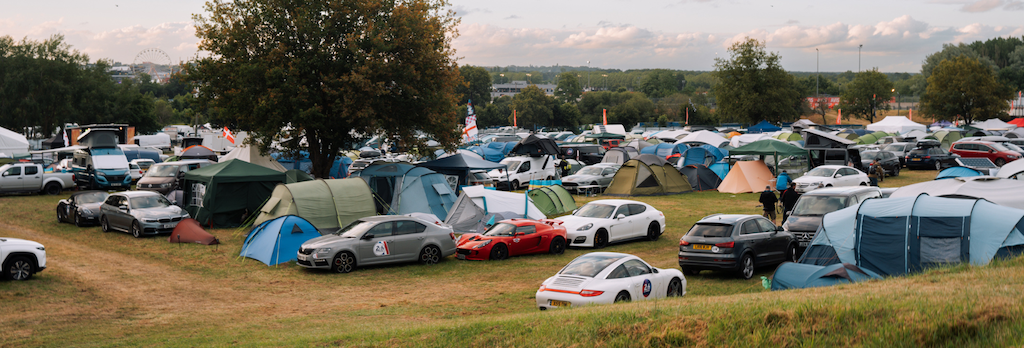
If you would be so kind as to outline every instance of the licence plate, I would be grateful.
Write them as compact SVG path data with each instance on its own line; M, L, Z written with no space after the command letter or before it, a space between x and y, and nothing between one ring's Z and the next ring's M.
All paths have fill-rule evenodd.
M463 254L456 254L456 258L458 259L462 259L462 260L466 259L466 256Z
M121 186L121 183L111 183L112 188L113 187L117 187Z
M559 307L570 307L571 303L567 301L553 300L549 300L549 304L550 306Z
M694 244L692 248L695 250L711 250L712 246L713 245L708 245Z
M912 158L911 161L920 161L923 159L917 158Z
M801 247L805 247L809 245L809 242L799 242L799 246Z
M161 227L162 229L166 229L174 227L174 225L172 224L162 224Z

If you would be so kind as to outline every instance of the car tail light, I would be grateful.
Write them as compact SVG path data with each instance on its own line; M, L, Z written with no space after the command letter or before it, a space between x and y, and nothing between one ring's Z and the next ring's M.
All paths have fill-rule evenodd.
M452 232L450 232L450 237L454 240L452 241L456 240L455 234Z
M584 297L591 297L603 295L604 291L592 290L581 290L579 294Z
M732 242L718 243L714 245L721 248L733 248L735 243L734 241L730 241Z
M930 157L932 156L926 156L923 158L928 159L932 158Z
M680 240L680 241L679 245L684 246L686 246L690 244L690 243L684 240Z

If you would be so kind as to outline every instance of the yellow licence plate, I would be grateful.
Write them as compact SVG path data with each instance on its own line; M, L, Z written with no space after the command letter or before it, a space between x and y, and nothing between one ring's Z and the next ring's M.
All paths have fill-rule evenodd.
M571 303L567 301L553 300L549 300L549 305L556 307L567 307L571 306Z
M912 158L911 161L921 161L921 159L919 158Z
M693 247L694 250L711 250L712 246L713 245L706 245L694 244Z

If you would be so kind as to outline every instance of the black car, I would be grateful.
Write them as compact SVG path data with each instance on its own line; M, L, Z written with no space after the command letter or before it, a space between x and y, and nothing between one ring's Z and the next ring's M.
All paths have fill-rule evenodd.
M697 222L680 240L678 259L681 270L687 275L696 275L702 270L711 270L734 271L746 280L752 277L757 266L771 265L797 260L797 247L792 234L775 225L764 217L757 215L716 214L704 218Z
M940 170L959 165L955 162L959 156L942 149L937 142L919 142L918 147L908 153L906 160L906 165L908 169L931 169Z
M576 144L571 144L563 143L560 147L561 156L578 160L586 165L590 165L599 163L603 160L606 150L602 145L586 143Z
M872 151L866 151L861 154L861 160L863 168L869 168L873 159L878 159L879 163L883 168L887 176L898 176L902 166L898 156L894 153L890 151L882 151L874 150Z
M110 194L104 191L80 191L72 194L69 198L59 201L56 209L57 221L62 223L69 222L73 222L76 226L81 227L97 223L100 215L100 207Z

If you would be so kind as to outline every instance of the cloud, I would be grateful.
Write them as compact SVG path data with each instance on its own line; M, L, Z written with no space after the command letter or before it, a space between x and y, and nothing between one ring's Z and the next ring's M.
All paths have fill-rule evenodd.
M509 19L520 19L521 17L517 15L511 15L509 16L502 19L504 19L508 20Z
M124 63L131 63L140 51L150 48L157 48L166 52L173 62L189 59L197 55L197 47L199 40L195 35L195 29L191 22L170 22L157 24L149 27L137 25L99 32L78 29L82 27L79 23L67 23L63 17L57 20L40 23L33 26L20 25L17 21L0 19L0 29L9 23L15 23L14 28L21 28L20 32L16 30L6 30L7 34L17 38L26 37L31 40L41 41L57 34L63 35L66 42L74 49L89 55L90 60L109 59Z
M972 3L966 4L961 8L961 11L966 12L986 12L999 7L1005 2L1002 0L980 0Z
M1001 7L1005 10L1010 11L1019 11L1024 10L1024 2L1017 0L978 0L974 1L952 0L936 0L932 3L947 4L963 4L959 11L971 13L977 13L986 12L997 9Z
M460 5L455 5L452 9L456 14L456 16L463 16L461 17L467 16L471 14L478 13L491 13L490 9L474 8L468 8L464 6Z

